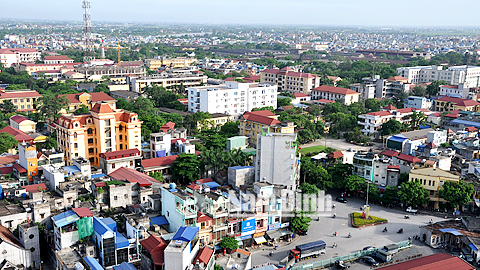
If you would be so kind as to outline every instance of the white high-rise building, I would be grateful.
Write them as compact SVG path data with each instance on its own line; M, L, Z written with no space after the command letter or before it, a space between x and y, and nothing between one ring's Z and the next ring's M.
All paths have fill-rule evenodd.
M277 86L264 83L249 83L227 82L225 85L212 86L192 87L188 88L188 111L193 113L198 112L220 113L229 115L238 116L242 115L245 111L250 111L255 108L259 108L271 106L275 109L277 108Z
M443 70L442 66L434 66L428 66L406 67L397 68L397 75L407 78L408 82L416 84L421 83L425 83L432 82L437 80L441 80L445 81L451 85L465 84L465 87L480 87L480 67L476 66L470 66L466 65L449 67L447 70Z

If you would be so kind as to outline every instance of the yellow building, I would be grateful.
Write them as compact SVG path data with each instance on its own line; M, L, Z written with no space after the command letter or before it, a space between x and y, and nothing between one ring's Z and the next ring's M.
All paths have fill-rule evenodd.
M203 128L210 129L214 127L218 127L223 125L226 123L234 120L234 116L224 114L220 113L213 113L215 114L211 114L211 118L206 119L202 121L198 121L197 124L197 129L200 130Z
M15 171L16 176L22 182L22 186L23 185L33 184L33 176L38 175L38 168L37 153L35 145L24 142L18 144L19 158L18 163L15 163L13 167ZM28 179L28 184L27 182Z
M83 157L88 159L92 165L99 166L99 154L101 153L136 148L141 151L141 122L138 118L138 114L119 109L115 110L107 103L96 103L91 110L89 114L81 115L66 114L61 116L55 123L55 127L57 131L57 138L58 146L65 154L65 160L67 165L71 165L73 158Z
M89 93L84 92L77 94L69 94L64 96L70 101L69 108L69 112L73 112L79 108L83 105L87 106L90 110L96 104L100 102L104 103L108 103L113 110L117 109L116 108L116 100L103 92L97 92ZM61 113L68 113L64 110L62 110Z
M59 70L63 73L70 71L74 71L74 67L81 64L82 63L77 63L55 64L39 64L25 63L21 63L17 65L16 64L15 69L17 72L21 71L25 71L30 75L35 72L39 72L53 70Z
M288 91L294 93L299 93L310 94L311 90L319 86L320 81L320 77L317 75L309 73L295 72L291 67L286 67L282 69L269 69L265 70L260 73L260 82L274 84L278 85L278 91Z
M294 133L295 129L295 126L293 122L282 122L278 120L278 116L268 110L264 110L260 111L246 112L239 118L239 135L248 137L250 144L256 145L257 137L258 134L269 133Z
M480 106L480 103L474 100L465 99L450 97L445 96L439 99L434 100L434 105L435 111L441 112L445 112L457 110L466 111L471 111L475 112L479 111Z
M32 133L36 131L36 123L33 121L22 115L15 115L11 117L10 116L9 122L10 120L10 126L11 126L26 133Z
M36 112L34 104L38 98L42 97L37 91L26 89L22 90L0 90L0 103L2 103L6 100L10 100L16 107L17 111L32 112Z
M440 189L446 181L452 181L459 182L459 176L455 175L443 170L436 168L431 167L427 168L412 169L409 175L409 181L420 181L421 185L430 192L430 201L433 205L434 208L438 208L440 202L446 202L443 198L439 198L437 194Z
M190 66L194 63L197 62L197 59L184 57L170 58L160 57L162 58L156 59L145 59L146 65L149 69L154 70L161 68L161 67L182 68Z

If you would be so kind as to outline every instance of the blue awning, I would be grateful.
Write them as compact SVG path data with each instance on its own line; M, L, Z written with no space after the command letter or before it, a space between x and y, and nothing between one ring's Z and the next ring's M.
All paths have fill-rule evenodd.
M59 227L59 228L75 222L79 220L80 218L74 211L70 210L69 210L53 217L52 218L53 221L56 226Z
M173 240L179 240L183 241L188 242L192 241L198 232L199 231L199 227L195 227L181 226L175 235L172 239Z
M100 178L101 177L105 177L106 175L102 173L100 174L91 175L91 179Z
M93 227L95 232L102 236L109 232L110 235L113 235L113 230L108 226L99 218L94 216L93 219Z
M122 262L120 265L114 266L113 270L138 270L131 264L126 262Z
M163 216L159 216L157 217L151 217L150 220L151 220L150 225L154 224L155 225L160 225L158 226L169 224L169 223L165 217Z
M85 262L90 266L91 270L104 270L104 269L98 262L98 261L91 257L84 257Z
M476 246L474 244L470 244L469 247L474 251L478 250Z
M124 248L129 246L129 242L127 238L126 238L121 234L118 232L116 232L116 249Z

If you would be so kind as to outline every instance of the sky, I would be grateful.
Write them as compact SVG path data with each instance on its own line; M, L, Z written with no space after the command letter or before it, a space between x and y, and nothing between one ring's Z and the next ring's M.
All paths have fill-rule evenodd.
M170 23L228 24L301 25L348 26L429 27L456 27L461 26L480 27L479 13L480 7L480 0L458 0L454 1L440 0L406 0L400 1L386 0L240 0L117 0L91 0L91 21ZM79 21L83 20L82 0L3 0L0 19L17 19L63 21Z

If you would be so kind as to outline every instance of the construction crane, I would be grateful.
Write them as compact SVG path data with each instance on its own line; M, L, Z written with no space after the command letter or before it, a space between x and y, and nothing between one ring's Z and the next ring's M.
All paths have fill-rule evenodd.
M117 43L117 47L104 46L100 46L101 52L101 58L105 58L104 48L105 49L116 49L117 51L117 56L118 60L117 65L120 66L121 66L121 50L123 49L127 49L124 47L120 47L119 43Z

